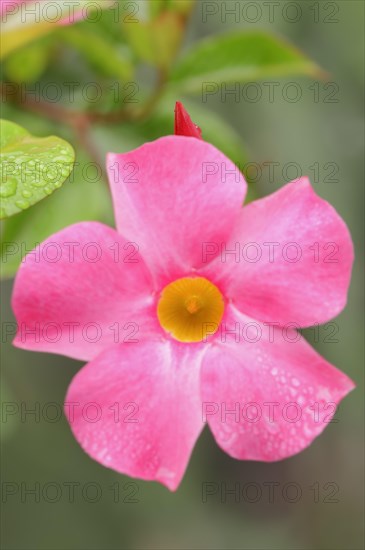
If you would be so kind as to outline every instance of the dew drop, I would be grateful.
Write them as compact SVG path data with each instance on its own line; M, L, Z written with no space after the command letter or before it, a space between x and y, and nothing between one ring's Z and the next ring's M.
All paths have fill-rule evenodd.
M37 188L43 188L45 186L46 182L44 180L36 178L34 182L33 180L31 183L31 185Z
M3 198L8 198L14 196L16 192L17 188L17 183L16 179L13 178L9 178L8 180L0 185L0 197Z
M24 210L30 206L29 202L26 200L24 200L20 199L22 200L18 200L15 202L15 206L17 206L19 208Z

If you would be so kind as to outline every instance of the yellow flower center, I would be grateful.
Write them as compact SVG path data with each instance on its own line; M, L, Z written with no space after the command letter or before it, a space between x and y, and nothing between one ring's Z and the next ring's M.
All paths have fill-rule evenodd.
M195 342L202 341L208 335L213 334L217 331L223 315L224 309L224 303L222 295L216 286L206 279L202 277L188 277L175 280L163 289L157 308L157 316L162 327L176 339L182 342Z

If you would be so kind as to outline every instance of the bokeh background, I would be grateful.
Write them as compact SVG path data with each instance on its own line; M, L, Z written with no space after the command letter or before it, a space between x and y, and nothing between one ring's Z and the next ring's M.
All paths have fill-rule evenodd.
M256 23L230 18L222 22L221 11L204 23L201 10L203 2L197 3L188 26L183 49L202 37L232 31L266 29L288 38L329 73L327 79L337 84L336 102L325 102L328 92L320 82L319 101L314 101L311 78L270 79L279 83L273 103L264 90L261 101L252 102L212 96L203 105L201 97L162 97L162 108L168 113L167 122L159 128L144 128L145 137L130 124L93 128L93 138L101 159L107 150L125 151L156 135L172 132L174 99L188 101L196 111L195 121L204 129L204 119L218 113L246 145L241 158L260 164L271 161L280 163L273 183L267 168L263 167L262 176L251 184L253 195L264 196L279 188L291 174L288 163L295 163L311 178L317 193L333 204L350 228L357 252L347 309L336 318L338 343L324 343L325 332L316 343L310 330L305 336L321 354L356 381L358 387L341 404L337 418L309 448L296 457L272 464L236 461L221 452L207 428L197 443L184 479L177 492L173 493L156 483L133 480L102 467L85 455L74 439L64 417L54 423L28 415L23 422L18 413L2 422L2 482L14 483L19 492L2 500L2 547L7 550L192 549L273 549L353 550L363 548L364 482L363 337L363 262L364 178L363 149L364 5L361 1L347 0L328 3L338 8L334 22L314 21L310 5L318 4L321 11L327 2L294 2L303 9L300 21L289 23L281 14L282 1L273 22L269 21L266 9ZM28 408L53 402L62 404L69 382L83 364L63 357L27 352L12 347L10 338L2 336L2 398L4 402L25 403ZM84 184L78 176L56 193L62 196L64 217L57 222L60 227L78 219L98 219L101 206L104 220L113 224L108 190L102 181ZM37 136L55 133L70 140L78 152L78 144L66 125L56 124L11 104L2 104L2 117L21 124ZM82 58L60 38L57 46L62 53L39 77L40 81L61 82L67 69L79 78L88 78ZM47 209L37 204L25 223L21 213L5 235L23 239L46 218L57 219L59 202L50 196ZM254 483L262 489L262 495L255 503L255 489L237 502L232 495L222 498L224 487L231 488L236 484ZM51 483L62 488L61 497L49 502L56 494L49 485L49 495L38 502L31 494L22 499L22 490ZM13 281L9 279L2 284L2 324L14 321L10 305ZM302 96L296 103L285 100L280 92L288 81L300 85ZM293 503L282 494L287 482L300 487L302 496ZM149 86L151 75L147 67L138 73L138 83L142 91ZM202 492L205 482L214 483L218 493L203 500ZM73 482L78 484L72 503L67 488ZM274 499L269 498L268 482L277 484ZM313 163L319 163L319 178L313 178ZM102 490L94 503L93 483ZM326 163L335 163L338 168L331 178L332 165ZM135 502L125 502L133 492ZM4 67L7 80L12 69Z

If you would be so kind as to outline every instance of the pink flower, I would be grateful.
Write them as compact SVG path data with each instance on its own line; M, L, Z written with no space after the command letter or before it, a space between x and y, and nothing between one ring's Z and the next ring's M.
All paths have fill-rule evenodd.
M76 439L92 458L116 471L147 480L158 480L174 491L181 481L195 443L207 422L219 446L234 458L267 461L281 460L303 450L321 433L334 413L335 406L354 386L353 382L314 351L295 329L329 321L345 307L353 259L352 241L346 226L334 209L314 192L307 177L292 182L273 194L241 208L247 184L232 162L208 142L184 136L167 136L124 154L108 154L107 164L114 203L117 231L96 222L81 222L56 233L28 254L16 277L12 304L19 326L14 345L25 349L63 354L89 363L74 377L67 393L65 411Z

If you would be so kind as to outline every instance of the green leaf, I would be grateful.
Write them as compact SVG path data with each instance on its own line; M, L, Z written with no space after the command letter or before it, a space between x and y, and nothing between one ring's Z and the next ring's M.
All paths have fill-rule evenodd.
M25 48L21 48L10 54L4 61L4 67L6 75L10 81L20 84L34 82L39 79L46 68L48 62L52 51L47 46L48 36L45 39L39 40L29 45Z
M88 159L82 157L77 160L75 169L68 180L58 192L50 196L48 200L40 203L16 216L1 222L1 276L5 278L14 276L24 255L49 236L69 225L82 221L99 221L113 226L113 217L110 193L106 185L100 179L96 179Z
M161 13L156 17L149 21L139 21L134 24L124 22L123 29L126 37L130 46L138 58L145 62L162 69L167 69L171 64L180 46L184 30L184 25L182 19L178 13L167 11Z
M174 11L178 12L184 16L189 15L193 8L196 0L169 0L170 9Z
M167 8L169 4L169 0L154 0L153 2L149 2L148 6L149 10L149 14L151 18L153 18L160 14L162 12Z
M108 43L104 38L78 25L77 27L67 27L59 31L60 38L65 40L81 53L91 66L101 74L110 77L116 77L123 81L127 81L132 78L134 69L131 63L123 53L111 43Z
M41 22L37 24L29 25L24 25L21 21L17 21L15 25L12 25L8 30L7 25L3 24L2 31L2 36L0 52L0 59L4 58L14 51L30 42L48 34L54 26L46 22Z
M165 11L174 11L179 13L183 15L188 15L191 11L194 6L195 0L154 0L151 2L149 2L149 11L152 18Z
M283 76L297 74L302 75L319 76L321 72L319 66L288 42L282 39L264 32L251 32L221 35L208 38L193 46L175 66L170 76L170 86L182 92L196 93L202 91L202 84L208 82L218 84L224 83L245 82L276 76Z
M70 144L60 138L53 136L42 138L34 137L25 129L10 121L0 120L1 141L0 172L0 193L1 201L0 218L5 218L21 212L48 196L61 186L72 171L75 158L74 150Z

